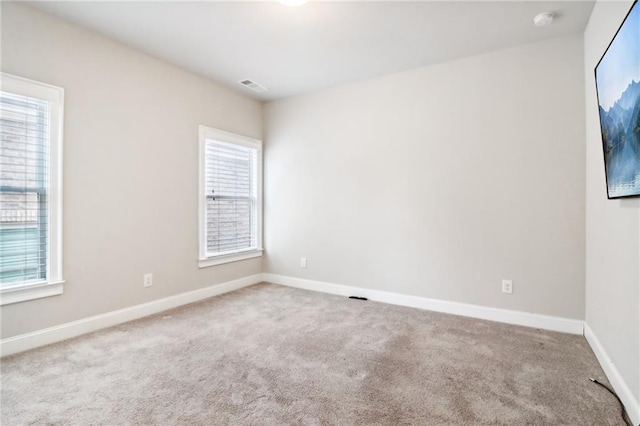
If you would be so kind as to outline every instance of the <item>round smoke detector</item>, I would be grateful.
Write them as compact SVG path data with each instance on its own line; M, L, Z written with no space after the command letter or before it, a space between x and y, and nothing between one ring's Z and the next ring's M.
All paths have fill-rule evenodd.
M554 20L555 17L553 12L546 12L545 13L541 13L535 16L533 20L534 24L539 27L550 25Z

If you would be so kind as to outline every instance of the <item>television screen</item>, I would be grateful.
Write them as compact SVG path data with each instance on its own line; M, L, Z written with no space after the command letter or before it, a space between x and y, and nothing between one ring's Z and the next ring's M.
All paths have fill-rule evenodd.
M600 118L608 199L640 195L640 7L637 0L632 6L628 14L595 69L596 84Z

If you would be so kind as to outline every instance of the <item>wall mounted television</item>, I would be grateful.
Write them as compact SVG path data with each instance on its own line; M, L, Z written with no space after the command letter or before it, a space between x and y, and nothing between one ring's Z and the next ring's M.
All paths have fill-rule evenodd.
M599 110L607 190L608 199L640 196L640 8L638 0L636 0L595 68L596 87Z

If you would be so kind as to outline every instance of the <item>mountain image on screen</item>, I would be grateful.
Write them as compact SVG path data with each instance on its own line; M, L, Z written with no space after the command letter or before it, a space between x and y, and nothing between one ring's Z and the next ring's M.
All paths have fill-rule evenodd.
M640 195L640 7L636 1L596 68L596 78L602 138L608 194L609 198L613 198Z
M617 102L607 111L600 107L600 114L604 151L610 196L622 196L635 194L634 189L640 188L640 82L632 81Z

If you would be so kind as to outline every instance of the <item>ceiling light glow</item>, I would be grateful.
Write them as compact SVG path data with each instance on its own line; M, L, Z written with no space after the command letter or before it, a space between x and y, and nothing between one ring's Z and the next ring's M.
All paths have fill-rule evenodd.
M300 6L306 3L307 3L308 0L279 0L281 4L282 4L289 7L295 7Z

